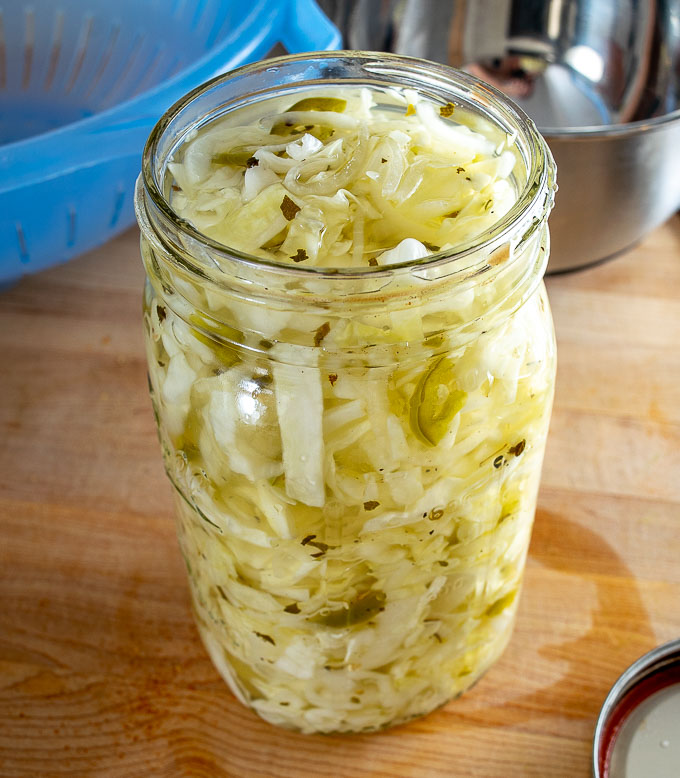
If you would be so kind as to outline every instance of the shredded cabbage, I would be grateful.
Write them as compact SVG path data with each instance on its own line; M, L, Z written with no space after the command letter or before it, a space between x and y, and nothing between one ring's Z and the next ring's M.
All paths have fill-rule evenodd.
M500 268L494 283L446 284L432 292L425 281L410 278L416 295L364 309L305 310L230 292L193 283L178 273L172 294L159 281L149 242L142 245L150 280L145 303L150 382L168 473L175 487L180 544L187 566L198 625L213 662L239 699L271 722L305 732L370 731L429 712L470 686L503 651L511 632L532 523L553 390L554 356L549 310L542 287L519 305L514 291L525 287L531 259L492 256L488 266ZM325 267L377 267L421 259L461 243L491 227L516 201L515 152L454 121L456 117L411 93L390 92L393 104L384 107L368 89L310 93L293 105L263 103L260 121L239 126L237 112L209 125L182 147L169 167L175 210L213 240L278 262ZM533 256L545 247L541 232L527 251ZM324 281L309 280L307 290L324 291Z
M254 125L235 127L233 115L217 121L184 146L170 166L176 189L172 207L211 238L235 248L282 262L304 262L306 266L362 266L407 260L415 255L393 253L405 240L421 243L418 258L460 243L485 230L505 214L517 198L509 180L516 162L515 151L502 147L467 127L441 117L434 105L411 92L401 96L401 105L376 104L369 90L360 90L341 99L316 96L304 99L304 110L270 111ZM327 200L344 195L337 209ZM331 111L323 100L337 100ZM413 115L404 105L415 105Z

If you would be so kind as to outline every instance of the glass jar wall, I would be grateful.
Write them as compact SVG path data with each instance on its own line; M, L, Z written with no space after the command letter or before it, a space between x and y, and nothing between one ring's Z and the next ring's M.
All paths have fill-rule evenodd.
M167 471L175 490L179 542L186 562L198 628L213 662L238 698L270 722L305 732L371 731L426 713L466 690L498 658L510 638L530 535L552 400L555 369L554 335L542 278L548 255L547 216L553 200L554 167L547 148L531 123L497 93L468 76L434 64L388 56L344 53L319 57L298 56L253 65L205 85L170 110L149 139L136 198L147 279L144 305L151 392ZM272 99L345 83L366 86L378 94L395 87L415 89L438 105L455 105L462 122L491 138L512 138L518 159L513 176L517 202L494 227L455 249L387 267L319 268L285 265L220 245L177 216L172 207L166 165L190 134L220 116L246 107L255 114Z

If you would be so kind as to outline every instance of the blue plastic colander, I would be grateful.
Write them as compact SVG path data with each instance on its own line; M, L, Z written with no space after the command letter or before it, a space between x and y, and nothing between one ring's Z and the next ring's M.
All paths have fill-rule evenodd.
M23 0L0 0L0 285L75 256L106 241L133 223L133 188L146 138L161 114L183 94L209 78L266 55L277 42L292 52L338 48L341 37L312 0Z

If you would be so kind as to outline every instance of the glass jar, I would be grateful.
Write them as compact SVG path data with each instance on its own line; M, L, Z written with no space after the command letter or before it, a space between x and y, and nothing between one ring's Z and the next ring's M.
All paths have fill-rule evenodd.
M146 148L135 198L147 279L144 304L151 393L167 472L175 490L179 540L187 567L197 624L212 660L239 700L273 723L305 732L374 731L427 713L469 688L501 654L511 634L532 524L552 400L555 370L554 334L542 278L548 258L547 217L553 202L555 168L547 147L529 119L495 90L467 75L433 63L384 55L348 53L288 57L248 66L204 85L171 108L153 131ZM259 102L315 85L363 84L379 93L395 86L413 88L438 104L455 103L457 120L494 139L514 138L516 205L489 231L451 252L393 266L329 270L270 262L219 245L179 218L169 205L168 161L189 134L216 117L245 106L256 116Z

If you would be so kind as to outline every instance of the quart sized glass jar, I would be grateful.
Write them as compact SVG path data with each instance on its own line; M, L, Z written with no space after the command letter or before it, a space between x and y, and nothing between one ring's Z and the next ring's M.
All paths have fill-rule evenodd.
M547 217L553 202L555 168L546 145L526 116L491 88L462 73L432 63L377 54L341 53L290 57L252 65L208 83L174 106L159 122L146 147L136 200L147 277L144 306L151 392L166 468L175 490L179 542L186 563L198 628L212 660L239 700L272 723L306 732L371 731L425 714L465 691L500 656L511 634L532 525L553 393L556 344L542 278L548 256ZM338 98L342 90L366 89L377 109L390 112L408 90L480 135L514 153L513 203L494 225L457 246L386 266L369 262L363 267L310 267L223 245L180 217L173 205L172 161L181 159L184 147L218 120L250 121L313 96ZM358 237L347 236L349 254Z

